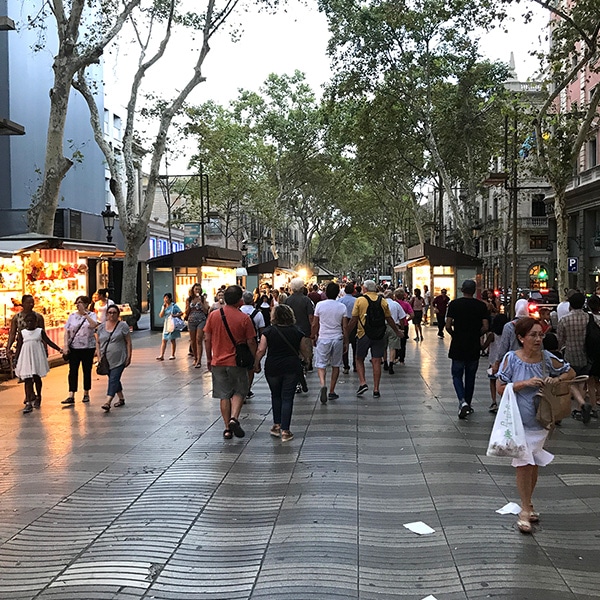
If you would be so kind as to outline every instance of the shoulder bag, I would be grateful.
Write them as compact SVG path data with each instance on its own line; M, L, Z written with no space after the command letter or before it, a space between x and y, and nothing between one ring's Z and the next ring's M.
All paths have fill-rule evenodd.
M79 325L76 330L72 338L69 340L68 345L68 352L64 354L63 355L63 359L65 362L69 362L69 356L72 348L71 347L71 342L76 336L79 331L83 325L85 321L86 317L84 317L84 318Z
M254 356L247 343L245 342L236 343L228 325L223 309L221 307L220 312L225 328L235 348L236 366L250 370L254 368Z
M557 383L544 384L537 396L539 399L539 403L536 414L536 418L541 425L546 429L553 430L556 423L567 417L571 414L571 398L570 385L573 383L580 383L587 380L588 376L581 376L573 380L556 382ZM545 355L543 358L542 368L544 379L548 376Z
M107 341L104 345L101 351L101 355L96 368L97 375L108 375L110 371L110 366L107 359L106 355L106 351L110 342L112 336L118 325L118 322L112 332L111 331Z

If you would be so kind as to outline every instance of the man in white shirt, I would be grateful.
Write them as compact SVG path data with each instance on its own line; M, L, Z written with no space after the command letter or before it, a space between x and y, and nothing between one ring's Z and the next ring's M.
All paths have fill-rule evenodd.
M396 356L396 350L401 348L401 338L398 337L389 324L386 324L386 332L385 336L386 346L386 352L384 355L384 362L383 369L388 371L390 375L394 374L394 364ZM391 316L400 330L401 328L401 320L407 317L406 313L400 304L394 300L393 292L390 289L383 294L387 301ZM389 359L385 360L389 353Z
M570 313L570 306L569 299L578 291L574 289L570 289L566 291L566 299L557 305L556 309L557 317L558 322L559 321Z
M340 368L343 364L343 353L348 349L348 338L347 327L348 321L346 307L341 303L336 301L339 291L339 286L332 282L327 285L325 292L327 299L317 303L313 318L311 336L315 345L314 363L317 368L320 381L319 399L324 405L329 400L334 400L339 397L335 392L335 388L339 375ZM326 375L326 368L330 362L332 370L329 395L327 394Z
M240 311L250 316L250 318L256 331L257 343L259 342L261 333L265 326L264 316L259 308L255 308L253 304L254 297L251 291L244 292L242 297L244 304L240 307ZM254 377L254 370L248 370L249 388L246 398L249 399L255 396L251 389Z

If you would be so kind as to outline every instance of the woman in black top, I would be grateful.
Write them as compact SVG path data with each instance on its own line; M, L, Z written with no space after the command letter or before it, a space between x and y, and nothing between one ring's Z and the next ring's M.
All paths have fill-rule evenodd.
M293 439L293 434L290 430L290 426L295 390L302 374L302 364L299 354L302 345L302 355L307 355L307 348L311 342L295 324L295 318L293 310L288 305L279 305L274 307L271 316L271 326L263 330L255 360L255 373L260 372L260 362L263 356L268 352L265 364L265 374L271 393L273 416L274 424L270 431L271 435L281 438L284 442Z

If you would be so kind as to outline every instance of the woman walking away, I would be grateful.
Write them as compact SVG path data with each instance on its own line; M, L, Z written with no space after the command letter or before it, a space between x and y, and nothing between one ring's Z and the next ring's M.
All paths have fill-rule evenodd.
M489 334L486 338L487 349L489 358L488 377L490 385L491 403L489 410L490 413L497 413L498 408L497 399L498 392L496 383L497 379L492 367L495 362L503 357L498 357L498 349L502 336L503 329L508 320L505 314L498 314L493 320Z
M62 353L62 349L47 337L46 333L38 324L37 315L32 312L24 316L25 328L18 332L17 339L15 375L24 381L25 389L25 403L24 414L32 412L33 408L40 408L42 383L41 378L46 376L49 370L49 366L45 344ZM38 396L34 390L34 384L38 391Z
M271 435L275 437L280 437L283 442L292 440L294 436L290 429L295 391L303 372L302 362L299 355L301 345L303 356L309 356L311 340L295 325L294 311L288 306L281 304L273 308L271 319L271 326L267 327L262 333L255 359L254 371L259 374L261 358L268 352L265 364L265 376L271 392L271 397L274 423L270 431Z
M160 354L157 358L157 360L162 361L164 360L164 354L166 349L167 341L171 341L171 355L168 360L175 360L176 346L176 340L181 337L180 331L172 328L171 322L173 317L179 317L183 314L178 305L173 302L173 298L171 293L166 293L163 298L163 306L159 314L159 318L164 318L163 331L163 338L161 344Z
M521 501L521 511L518 516L517 527L523 533L532 533L532 523L539 522L540 516L534 509L532 498L538 476L538 466L545 466L551 462L554 456L542 448L549 432L540 425L536 418L536 413L539 402L538 393L545 383L569 380L575 378L575 372L569 365L542 348L544 334L538 320L530 317L524 317L515 323L515 333L521 349L509 352L502 359L497 382L498 392L502 394L507 384L512 383L525 433L529 454L525 459L513 459L512 464L516 469L516 482Z
M106 312L106 322L98 327L96 335L96 349L99 360L105 355L109 366L107 396L105 404L101 408L106 412L110 411L113 398L117 395L118 399L113 406L118 407L125 405L125 400L121 380L124 369L130 365L132 356L132 345L129 326L119 318L120 310L116 305L111 305Z
M189 292L186 302L186 308L184 318L187 321L190 338L190 344L194 359L194 368L200 368L203 351L204 328L210 307L202 293L201 285L197 283L192 286Z
M63 356L68 357L69 365L68 383L69 387L69 395L61 404L66 405L73 405L75 401L75 394L78 388L78 375L80 363L82 369L84 394L81 402L90 402L89 392L91 391L93 362L96 348L95 331L98 325L96 314L87 310L91 300L86 296L79 296L75 302L77 311L69 315L65 326Z
M422 328L422 321L425 302L421 294L421 290L417 287L414 291L414 296L411 298L410 303L413 310L413 316L412 321L415 327L416 337L413 339L416 341L423 341Z

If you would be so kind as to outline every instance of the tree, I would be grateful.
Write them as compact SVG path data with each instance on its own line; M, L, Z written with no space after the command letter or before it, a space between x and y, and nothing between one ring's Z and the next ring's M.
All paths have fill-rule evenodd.
M466 252L472 251L472 238L469 218L454 189L451 165L441 143L443 120L438 120L441 112L436 112L436 102L440 99L439 92L473 67L478 57L476 46L469 35L474 26L487 26L496 13L489 2L458 1L450 3L439 0L428 0L408 3L401 0L381 0L368 4L338 0L322 0L321 4L328 16L332 34L329 49L337 69L335 85L339 97L388 99L387 105L402 116L402 125L405 137L409 136L420 145L422 155L430 164L431 177L437 173L441 180ZM480 95L480 102L492 100L492 95ZM480 106L479 111L485 114L484 107Z
M53 61L54 82L50 94L50 109L43 180L39 192L33 200L28 216L29 230L49 236L53 235L55 213L58 206L60 187L65 176L73 164L72 160L64 155L64 132L73 78L77 72L88 67L99 60L106 46L114 39L133 10L139 5L141 0L128 0L119 11L115 4L93 0L72 0L66 4L63 0L52 0L44 5L38 19L31 20L32 26L48 27L44 19L51 15L55 22L58 39L58 50ZM94 28L88 26L91 21L96 24Z
M123 279L123 301L138 306L136 288L139 251L146 237L148 224L151 216L160 167L166 148L169 130L176 116L181 112L190 93L203 81L202 68L210 49L209 43L213 36L230 21L241 0L224 0L222 4L217 4L217 0L207 0L203 13L177 13L175 0L157 2L147 11L145 28L134 22L136 35L140 48L139 62L132 81L127 109L127 118L124 132L122 153L117 152L103 138L100 118L83 71L78 71L77 88L84 96L88 104L96 140L105 155L111 175L111 191L114 195L119 215L119 225L125 240L125 253ZM151 112L146 108L139 110L138 105L142 83L149 69L163 58L176 24L186 26L200 34L200 40L190 78L168 100L160 100ZM157 125L151 146L147 184L140 203L136 197L138 183L136 175L136 165L139 161L138 120L145 115L156 118ZM261 7L277 6L277 1L261 0ZM161 25L160 42L156 40L154 30Z
M548 66L548 76L551 87L547 100L537 111L535 121L537 157L541 171L553 188L554 196L554 212L557 228L557 271L558 287L561 294L568 286L568 225L569 219L566 208L566 189L572 178L574 168L582 147L592 130L593 124L598 117L598 108L600 101L600 85L596 85L587 98L577 93L578 100L572 103L568 96L569 86L582 74L588 81L591 74L600 72L600 64L597 60L600 49L600 13L597 0L578 0L567 7L548 1L536 0L537 4L548 9L552 17L552 45L546 59ZM561 107L560 99L564 100L565 109Z

